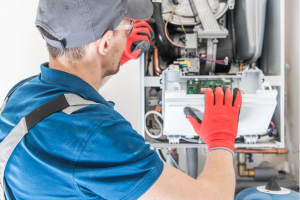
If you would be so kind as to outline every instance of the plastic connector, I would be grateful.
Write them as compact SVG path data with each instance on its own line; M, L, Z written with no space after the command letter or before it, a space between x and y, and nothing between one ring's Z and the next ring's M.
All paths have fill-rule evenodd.
M155 109L156 110L154 111L161 112L162 107L159 105L157 105Z
M224 64L227 65L228 65L229 60L230 59L226 56L224 60Z

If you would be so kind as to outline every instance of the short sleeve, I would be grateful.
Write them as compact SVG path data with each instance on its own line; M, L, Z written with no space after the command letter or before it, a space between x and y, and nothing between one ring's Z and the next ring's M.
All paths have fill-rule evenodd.
M163 163L158 156L157 153L149 148L149 144L145 144L144 138L131 128L131 124L125 120L108 120L99 125L98 127L86 143L77 161L73 174L76 187L83 195L90 197L100 197L100 199L137 199L141 196L152 186L162 173L163 167Z

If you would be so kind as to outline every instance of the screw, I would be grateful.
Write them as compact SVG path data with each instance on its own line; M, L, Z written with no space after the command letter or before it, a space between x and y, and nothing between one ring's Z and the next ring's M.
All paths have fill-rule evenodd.
M290 64L286 63L284 67L285 70L290 70L291 67Z

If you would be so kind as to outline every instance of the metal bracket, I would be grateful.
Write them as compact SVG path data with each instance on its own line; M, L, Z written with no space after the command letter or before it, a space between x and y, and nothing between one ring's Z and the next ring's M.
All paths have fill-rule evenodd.
M196 22L199 23L201 22L203 29L201 27L197 29L198 28L194 29L198 32L198 37L201 38L219 38L226 37L228 34L228 30L225 29L220 27L215 17L207 0L189 0L193 13L194 13Z
M235 0L228 0L227 3L230 10L233 10L235 5Z
M206 56L208 59L212 59L216 60L217 49L217 45L218 41L217 39L208 39L207 42L207 52ZM208 62L206 62L205 67L204 73L206 74L213 75L214 75L216 63Z

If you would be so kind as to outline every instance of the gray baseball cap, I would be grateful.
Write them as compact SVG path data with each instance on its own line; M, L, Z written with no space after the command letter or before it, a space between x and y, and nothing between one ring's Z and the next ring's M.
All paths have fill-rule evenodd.
M59 40L53 40L47 37L42 34L43 39L45 39L48 44L61 50L61 55L64 55L64 48L73 48L89 44L96 41L101 38L106 31L115 29L119 25L123 18L127 18L133 20L145 20L151 17L153 10L153 6L151 0L39 0L39 2L35 25L42 28Z

